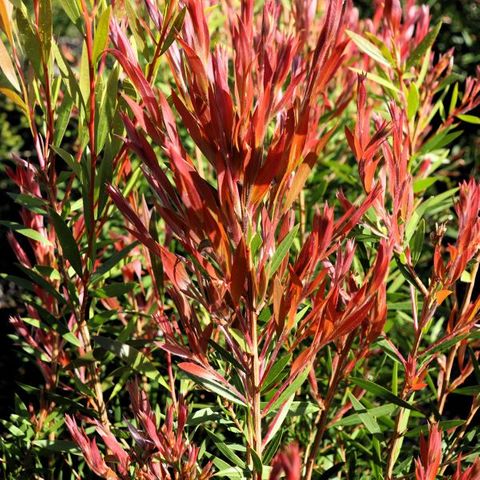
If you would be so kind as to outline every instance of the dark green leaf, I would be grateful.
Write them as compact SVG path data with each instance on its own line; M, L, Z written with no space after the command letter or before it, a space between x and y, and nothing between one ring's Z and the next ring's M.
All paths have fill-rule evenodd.
M390 402L404 408L411 410L415 410L423 415L423 413L419 409L395 395L384 387L377 384L371 381L362 378L350 377L350 381L356 385L364 389L373 394L385 399Z
M82 263L80 253L76 242L71 231L63 219L54 211L50 209L50 218L54 227L64 255L68 260L75 271L79 276L82 276Z
M416 66L425 54L431 47L434 43L436 38L437 37L442 25L442 22L439 22L424 38L420 43L413 51L410 55L406 63L406 69L409 70L412 66Z

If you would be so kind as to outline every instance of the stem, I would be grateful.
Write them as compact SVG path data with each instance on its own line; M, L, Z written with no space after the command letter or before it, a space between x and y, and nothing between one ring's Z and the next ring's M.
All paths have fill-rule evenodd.
M89 365L89 372L95 395L95 399L94 403L101 422L104 427L109 431L110 424L107 413L106 406L103 395L103 391L98 373L99 362L95 362ZM86 319L86 315L88 300L88 294L85 288L80 312L79 327L80 334L84 345L85 351L87 354L92 353L93 349L92 349L90 333Z
M457 352L460 345L456 343L451 350L449 354L442 383L441 391L438 408L439 413L442 414L444 409L447 397L449 393L448 388L450 381L451 374L454 362L456 358Z
M386 480L393 480L393 471L398 454L396 455L396 451L402 436L400 430L400 426L403 420L406 413L406 409L401 407L398 414L396 417L394 431L391 442L391 445L388 452L386 471ZM402 393L401 399L404 399L405 395L405 389Z
M88 128L89 132L90 166L90 183L89 187L90 219L90 227L88 233L88 247L89 255L93 264L93 259L95 248L95 173L97 160L96 149L95 123L96 111L96 104L95 87L96 83L95 72L95 68L93 58L93 36L92 25L93 21L92 16L88 11L85 0L82 0L82 8L85 21L85 38L89 68L89 115Z
M256 312L251 312L251 331L253 351L251 392L252 398L252 406L253 408L251 413L252 417L253 430L252 435L252 444L258 457L262 459L262 437L261 422L262 418L261 413L261 406L260 402L261 398L260 389L260 366L258 352L257 316ZM253 479L261 478L258 472L254 471Z
M323 436L325 432L327 423L329 410L333 399L337 391L338 383L342 380L346 363L348 359L348 355L356 330L348 336L346 343L341 352L336 366L332 374L326 398L324 404L324 408L316 422L316 432L310 452L308 456L304 480L311 480L315 463Z

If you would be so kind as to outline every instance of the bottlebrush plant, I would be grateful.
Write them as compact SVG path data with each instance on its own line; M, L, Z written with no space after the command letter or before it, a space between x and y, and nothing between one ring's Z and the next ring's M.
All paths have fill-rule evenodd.
M455 141L462 135L462 122L479 125L480 77L463 79L453 71L453 50L439 55L433 46L442 24L433 24L428 6L396 0L375 1L373 17L364 19L352 1L240 1L70 0L65 2L0 0L0 92L27 117L33 153L14 152L6 170L16 189L9 193L19 208L21 222L4 221L19 275L7 277L21 287L20 310L11 320L20 360L36 364L43 378L33 385L20 384L2 421L1 467L6 479L29 473L33 478L202 479L217 477L264 479L363 478L480 479L478 415L480 404L480 297L475 283L480 260L480 183L462 174L466 169ZM466 407L454 409L459 397L467 399Z

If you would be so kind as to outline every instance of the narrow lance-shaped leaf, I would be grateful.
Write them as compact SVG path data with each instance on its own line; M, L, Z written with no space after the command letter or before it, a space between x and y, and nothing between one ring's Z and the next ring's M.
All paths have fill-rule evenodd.
M366 54L374 60L383 65L388 67L392 67L389 62L383 55L379 48L371 42L360 35L356 33L349 30L345 30L347 34L361 51Z
M55 212L51 209L50 213L50 217L62 249L64 255L78 275L82 276L82 263L80 254L77 243L71 231L63 219Z
M441 28L442 22L439 22L424 38L420 43L414 50L410 55L406 63L406 69L409 70L413 66L415 66L427 51L433 44Z
M3 42L0 37L0 67L7 79L16 90L19 91L20 87L16 74L16 72L9 53L6 48Z
M102 13L98 21L97 27L95 32L93 50L93 63L97 62L107 45L108 39L109 28L111 8L109 5Z

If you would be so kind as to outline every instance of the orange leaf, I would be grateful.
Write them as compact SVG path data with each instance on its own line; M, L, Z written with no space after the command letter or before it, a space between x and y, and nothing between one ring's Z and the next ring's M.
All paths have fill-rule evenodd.
M8 0L0 0L0 14L1 26L7 36L10 43L13 44L13 37L11 27L11 14L12 6Z
M438 305L441 305L443 302L452 292L451 290L439 290L435 295Z

